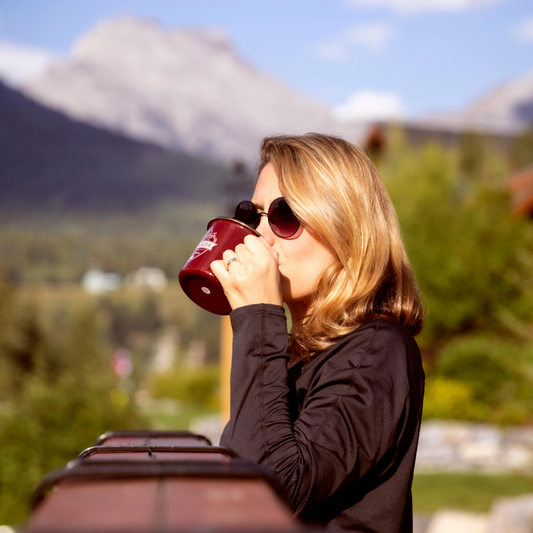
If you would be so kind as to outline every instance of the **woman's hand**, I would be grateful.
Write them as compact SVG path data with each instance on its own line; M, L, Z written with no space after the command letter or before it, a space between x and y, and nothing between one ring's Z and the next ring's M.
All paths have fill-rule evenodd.
M249 235L244 238L244 243L237 246L235 251L227 250L223 253L223 260L213 261L210 266L212 271L221 284L232 309L252 304L263 303L282 305L282 299L279 268L278 267L278 254L264 239ZM226 269L227 261L234 256L238 259L229 263Z

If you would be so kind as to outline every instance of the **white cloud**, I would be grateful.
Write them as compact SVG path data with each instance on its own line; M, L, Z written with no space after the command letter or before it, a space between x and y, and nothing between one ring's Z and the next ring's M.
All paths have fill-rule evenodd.
M405 114L405 108L398 95L392 92L380 92L369 90L362 90L349 96L346 102L333 108L333 114L337 120L348 122L357 121L390 120L402 118Z
M533 17L525 20L515 29L514 33L514 37L519 41L526 43L533 43Z
M392 29L390 23L377 21L354 27L347 33L347 40L352 43L363 47L373 51L378 52L384 49L390 40L392 33Z
M389 8L393 11L406 14L432 11L453 12L465 11L480 8L502 2L508 0L345 0L345 4L349 7Z
M324 42L317 45L313 48L314 55L320 58L336 63L342 63L347 62L352 54L354 48L364 48L376 53L383 51L389 42L393 33L392 26L387 22L376 21L353 27L343 33L336 38L328 42Z
M9 84L17 86L22 84L41 73L47 67L56 59L55 55L47 51L37 48L25 46L17 45L4 41L0 41L0 77Z
M314 48L314 53L316 56L334 63L342 63L347 61L349 57L349 48L346 43L340 42L326 42L316 45Z

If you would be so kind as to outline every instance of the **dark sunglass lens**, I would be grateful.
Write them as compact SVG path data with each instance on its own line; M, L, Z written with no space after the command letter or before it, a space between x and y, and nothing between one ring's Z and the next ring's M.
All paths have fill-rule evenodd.
M284 198L277 198L271 205L269 209L269 222L273 231L279 236L285 238L293 236L297 231L300 225L299 221L294 214Z
M252 202L248 201L241 201L236 208L234 218L256 229L259 225L260 219L256 206Z

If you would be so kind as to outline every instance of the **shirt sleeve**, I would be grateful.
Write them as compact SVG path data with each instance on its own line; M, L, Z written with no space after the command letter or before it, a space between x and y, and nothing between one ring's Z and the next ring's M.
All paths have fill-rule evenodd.
M419 370L413 368L410 359L412 337L399 326L387 327L387 322L378 320L357 330L357 334L346 336L336 346L333 355L323 358L319 355L303 368L313 378L297 419L292 423L288 402L289 388L287 384L288 338L285 313L282 307L264 304L238 308L231 315L234 337L231 377L231 416L221 438L221 444L232 448L242 456L269 467L281 480L285 486L293 508L298 515L309 512L344 487L351 485L354 489L376 483L394 467L395 462L409 446L421 411L422 389Z

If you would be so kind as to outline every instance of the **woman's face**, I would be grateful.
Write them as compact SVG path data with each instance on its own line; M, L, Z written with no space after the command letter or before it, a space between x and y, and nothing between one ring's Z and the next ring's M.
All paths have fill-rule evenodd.
M323 271L334 261L334 254L316 239L307 228L301 226L293 237L286 239L278 237L270 228L267 217L263 216L257 230L272 248L279 253L279 267L283 300L289 307L293 320L305 316L309 305L309 297L313 295L316 290L318 280ZM283 196L279 188L278 178L271 163L265 166L261 172L251 201L260 211L267 212L272 201Z

